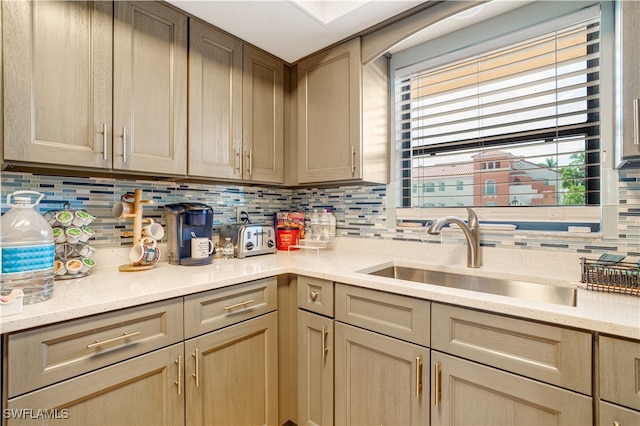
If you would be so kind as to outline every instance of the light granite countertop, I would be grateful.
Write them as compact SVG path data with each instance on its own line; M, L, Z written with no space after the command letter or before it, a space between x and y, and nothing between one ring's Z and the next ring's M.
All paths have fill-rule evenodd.
M184 267L161 262L153 270L129 273L117 271L118 260L128 252L123 249L98 253L100 267L84 278L56 282L53 297L48 301L25 306L21 314L2 317L0 321L0 333L6 333L166 299L287 273L310 276L445 303L629 338L640 339L640 298L589 291L578 282L580 268L578 255L498 249L483 249L483 266L478 269L466 268L463 263L465 256L463 247L403 242L386 242L342 238L326 251L304 250L228 260L216 259L209 265ZM553 285L578 287L577 307L572 307L425 284L367 275L359 271L378 265L395 263L460 273L531 281Z

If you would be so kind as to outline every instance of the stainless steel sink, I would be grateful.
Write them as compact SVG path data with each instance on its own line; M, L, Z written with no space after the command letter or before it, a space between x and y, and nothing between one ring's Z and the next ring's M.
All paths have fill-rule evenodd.
M577 289L569 287L564 287L520 281L475 276L394 265L392 266L384 266L379 269L374 268L360 271L371 275L454 288L469 290L517 298L575 307L577 302Z

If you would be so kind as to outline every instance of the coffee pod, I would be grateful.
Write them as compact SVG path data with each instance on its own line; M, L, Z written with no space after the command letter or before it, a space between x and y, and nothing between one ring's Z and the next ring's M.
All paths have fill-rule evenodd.
M76 227L71 227L66 229L65 233L66 233L67 242L73 244L78 243L83 232L80 228Z
M81 236L79 238L80 242L85 242L89 240L91 238L95 236L95 232L91 229L87 227L83 227Z
M54 243L64 243L66 240L66 235L63 229L59 227L55 227L57 228L53 228L53 231Z
M72 223L75 226L80 227L88 225L91 221L90 215L86 212L82 210L76 210L74 213L74 217Z
M71 212L67 211L59 211L55 216L56 219L59 224L64 227L70 226L73 220L74 216Z
M90 258L86 257L81 260L82 264L80 272L85 273L90 271L95 265L95 262Z
M54 263L54 275L58 275L58 276L66 274L67 271L65 265L62 261L58 260L57 259Z
M95 248L92 246L88 244L79 244L80 248L76 246L76 250L77 254L78 254L85 257L89 257L95 252Z
M53 226L54 225L57 223L56 214L59 212L56 210L49 210L43 215L45 219L49 222L49 224Z
M72 259L67 261L65 267L66 265L67 272L70 274L75 274L79 273L82 268L82 263L80 260L76 259Z

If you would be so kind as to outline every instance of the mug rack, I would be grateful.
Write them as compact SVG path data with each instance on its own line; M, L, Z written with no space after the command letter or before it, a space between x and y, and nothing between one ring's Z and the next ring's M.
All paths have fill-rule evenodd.
M142 238L143 208L144 205L152 205L154 200L142 200L142 189L135 189L133 201L133 213L126 213L119 217L133 220L133 232L127 231L123 233L123 236L128 237L133 237L133 245L136 245L140 243ZM156 264L148 265L135 265L131 263L124 264L119 267L119 271L124 272L133 272L147 270L154 268Z

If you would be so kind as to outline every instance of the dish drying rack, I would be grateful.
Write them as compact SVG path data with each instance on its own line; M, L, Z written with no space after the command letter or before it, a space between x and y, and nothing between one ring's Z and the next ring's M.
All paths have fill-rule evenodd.
M629 295L636 296L640 296L640 267L637 263L623 262L608 263L601 260L590 260L583 257L581 261L582 267L582 273L581 282L586 284L588 290Z

